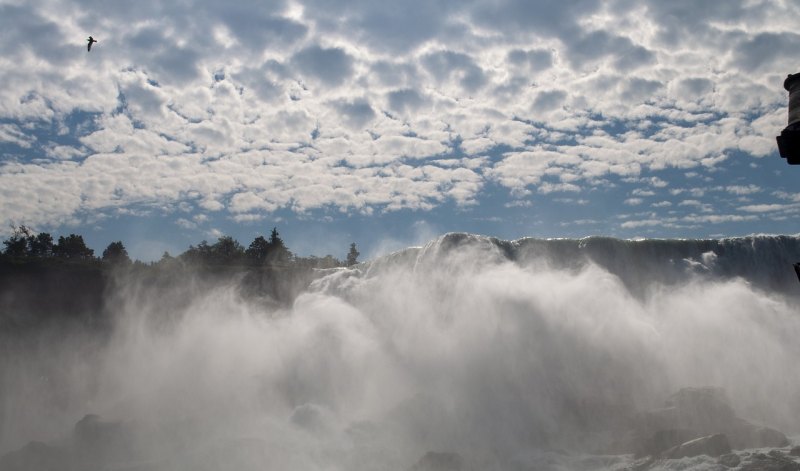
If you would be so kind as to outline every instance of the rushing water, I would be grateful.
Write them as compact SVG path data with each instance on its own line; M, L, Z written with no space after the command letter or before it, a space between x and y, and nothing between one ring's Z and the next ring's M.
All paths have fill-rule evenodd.
M800 238L764 237L717 240L661 240L627 241L606 238L505 241L453 233L419 248L412 248L351 268L324 272L289 308L271 308L241 296L233 283L202 290L185 289L156 295L133 282L113 296L115 324L109 339L96 340L79 332L51 332L27 352L19 352L4 363L0 454L39 439L58 449L70 449L87 429L74 426L85 414L93 414L107 441L82 450L99 469L236 469L314 470L409 469L428 451L454 454L464 469L621 469L631 464L631 456L605 456L609 445L638 411L660 407L670 394L684 387L723 387L738 416L794 434L800 433L800 307L800 286L790 264L800 260ZM715 462L697 457L680 465L700 469Z

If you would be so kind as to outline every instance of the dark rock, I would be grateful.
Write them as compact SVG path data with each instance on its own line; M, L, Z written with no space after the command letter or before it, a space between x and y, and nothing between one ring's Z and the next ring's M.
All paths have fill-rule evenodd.
M698 437L698 433L694 431L685 429L668 429L666 430L658 430L640 444L640 448L635 452L636 456L658 456L663 452L676 446Z
M661 456L668 459L674 459L686 457L692 457L702 455L706 455L714 457L732 452L727 437L723 434L716 434L708 436L697 438L672 448L664 452Z
M736 449L788 446L789 442L784 434L774 429L757 425L736 416L726 397L724 390L717 388L684 388L669 397L664 408L648 411L640 414L634 419L632 429L628 432L620 435L625 438L612 443L612 452L633 453L638 457L651 455L655 456L666 450L693 439L720 434L724 434L731 448Z
M463 460L457 453L443 452L427 452L414 466L410 468L410 471L461 471L463 468Z
M768 427L760 427L755 430L755 436L754 438L757 443L760 443L759 447L787 447L790 443L786 435L779 431Z
M0 470L7 471L27 471L31 470L42 471L60 471L64 469L64 464L69 458L68 453L61 449L41 442L31 442L18 450L10 452L0 458Z
M74 458L80 462L86 462L105 463L119 461L130 461L138 458L139 453L136 446L136 438L130 425L120 422L103 420L99 415L89 414L76 423L71 439L71 445Z
M718 433L722 430L729 428L737 419L733 409L730 405L723 388L708 388L683 388L668 398L667 406L674 408L676 424L681 428L695 430L703 434Z
M729 437L733 449L752 448L779 447L789 446L789 442L786 436L781 432L771 428L759 426L751 423L743 419L739 419L725 432Z
M769 455L761 453L755 453L749 457L749 459L742 464L740 470L747 471L800 471L800 464L785 456Z
M718 463L726 467L731 468L737 467L741 462L739 456L733 453L723 455L718 458Z
M634 462L630 467L630 471L645 471L650 469L656 463L656 459L651 456L639 459Z
M799 446L795 446L790 450L789 454L792 456L800 456L800 444Z
M122 428L120 422L115 422L103 421L101 417L95 414L87 414L81 420L77 422L74 428L74 436L77 441L82 444L92 444L106 440L111 436L119 434Z

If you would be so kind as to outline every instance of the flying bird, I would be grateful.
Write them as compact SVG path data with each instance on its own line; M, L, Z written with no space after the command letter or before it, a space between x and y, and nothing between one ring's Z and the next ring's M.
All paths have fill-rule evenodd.
M91 52L92 44L98 41L91 36L89 36L88 40L87 51Z

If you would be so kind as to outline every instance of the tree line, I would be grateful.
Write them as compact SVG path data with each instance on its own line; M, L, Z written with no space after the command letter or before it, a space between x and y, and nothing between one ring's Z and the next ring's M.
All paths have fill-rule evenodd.
M355 243L351 243L344 262L330 255L321 258L316 256L300 257L293 254L288 248L278 233L277 228L273 228L268 239L259 235L246 248L230 236L222 236L215 243L211 244L204 240L196 246L190 245L189 249L174 258L167 251L156 264L169 264L176 260L190 264L204 266L235 266L299 268L331 268L354 265L358 263L359 252ZM77 261L100 261L115 265L142 264L138 261L132 261L122 241L111 242L105 249L100 257L95 257L94 250L88 247L81 235L75 234L59 237L56 241L50 233L43 232L37 233L24 226L14 227L11 235L3 241L4 249L2 253L6 258L19 259L61 259Z

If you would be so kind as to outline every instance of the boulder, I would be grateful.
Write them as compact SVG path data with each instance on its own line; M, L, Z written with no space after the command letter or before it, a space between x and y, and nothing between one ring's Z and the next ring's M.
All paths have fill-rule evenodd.
M104 462L121 460L125 461L135 459L134 440L131 428L122 422L114 421L105 421L100 416L93 414L88 414L75 424L72 436L72 449L78 459L96 462Z
M734 453L731 453L720 456L718 460L718 463L728 468L734 468L738 466L741 462L739 456Z
M789 445L789 441L785 434L777 430L767 427L760 426L749 422L743 419L737 419L729 428L724 431L729 437L732 447L736 449L751 448L778 447L784 447Z
M0 470L7 471L26 471L30 470L45 471L60 471L64 469L65 462L69 459L68 453L62 449L40 442L34 441L15 451L10 452L0 457Z
M751 423L744 419L737 417L722 388L684 388L669 397L664 408L652 410L641 413L634 419L632 429L626 434L621 434L624 439L613 443L613 452L633 453L637 456L655 456L667 450L694 439L723 434L732 449L771 447L783 447L789 444L787 437L780 431Z
M748 457L739 469L743 471L800 471L800 464L785 456L778 456L773 454L769 455L761 453L755 453Z
M789 454L792 456L796 456L800 457L800 445L796 446L795 446L790 450Z
M640 441L635 454L637 457L646 456L658 456L665 451L695 438L699 435L695 431L686 429L667 429L665 430L658 430L649 436Z
M753 431L751 438L756 447L787 447L790 443L786 435L779 431L768 427L756 427Z
M676 446L662 453L661 458L674 459L704 455L715 457L730 453L731 449L727 437L723 434L715 434L694 439Z
M705 388L683 388L668 398L666 402L667 406L674 409L674 419L678 427L697 431L702 434L713 434L729 428L737 421L736 414L731 406L723 389L709 387Z

